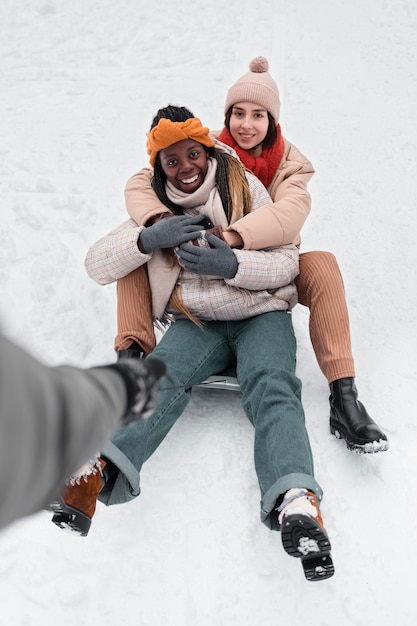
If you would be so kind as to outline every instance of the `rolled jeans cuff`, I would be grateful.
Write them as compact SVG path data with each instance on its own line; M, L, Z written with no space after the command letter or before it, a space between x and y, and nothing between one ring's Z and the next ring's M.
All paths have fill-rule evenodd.
M274 510L278 499L290 489L295 488L304 488L314 492L320 502L323 496L323 492L320 486L314 478L315 477L302 473L292 473L278 479L268 490L261 499L261 520L266 526L272 530L280 530L280 525L278 521L278 514L274 514Z
M123 453L120 449L111 442L108 442L102 450L102 456L112 462L119 470L115 481L108 490L105 485L98 498L101 502L107 506L124 503L136 498L141 493L140 484L140 476L138 471L133 464Z

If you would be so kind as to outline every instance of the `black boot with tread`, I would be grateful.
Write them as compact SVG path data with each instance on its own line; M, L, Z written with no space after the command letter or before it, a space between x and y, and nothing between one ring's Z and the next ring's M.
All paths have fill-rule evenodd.
M357 453L367 454L388 450L389 444L387 437L378 425L368 414L365 407L359 400L354 378L348 377L334 381L330 385L330 430L333 435L345 441L348 449Z

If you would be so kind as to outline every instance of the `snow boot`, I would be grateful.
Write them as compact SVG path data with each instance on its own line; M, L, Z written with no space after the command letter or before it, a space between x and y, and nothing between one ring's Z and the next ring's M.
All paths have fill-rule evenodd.
M130 345L128 349L120 350L117 353L117 361L124 359L143 359L146 355L141 347L137 342L133 341L131 345Z
M386 436L380 428L368 414L364 406L358 399L357 389L353 378L347 377L335 381L330 384L330 432L338 438L344 439L349 450L359 453L374 453L388 450L389 444Z
M95 510L98 496L104 485L103 470L107 463L100 457L93 460L84 466L74 475L68 480L66 485L62 492L47 508L54 513L52 522L61 528L75 532L82 536L87 536Z
M310 581L320 581L331 577L334 573L334 567L330 553L331 545L324 526L316 495L312 492L302 488L294 488L285 493L282 503L276 508L281 529L281 538L284 549L291 556L300 558L306 579Z

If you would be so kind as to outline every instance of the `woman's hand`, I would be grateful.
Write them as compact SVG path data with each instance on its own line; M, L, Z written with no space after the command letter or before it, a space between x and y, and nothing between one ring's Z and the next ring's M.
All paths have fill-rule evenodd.
M179 216L169 216L156 222L151 226L145 228L141 231L138 242L139 249L144 253L148 254L152 252L156 249L173 248L193 239L197 238L203 228L200 222L206 217L203 213L191 217L183 215Z
M185 243L176 250L177 257L180 265L191 272L202 275L209 275L220 276L224 278L233 278L236 274L238 267L238 261L236 256L231 248L226 242L212 234L208 233L205 238L211 247L202 247L196 246L190 243Z

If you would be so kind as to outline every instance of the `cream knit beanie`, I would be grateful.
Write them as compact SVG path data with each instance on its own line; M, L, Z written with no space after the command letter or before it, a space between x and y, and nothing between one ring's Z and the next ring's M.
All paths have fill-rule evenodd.
M268 72L269 66L267 58L260 56L252 60L249 67L250 71L240 78L237 81L229 90L226 97L225 110L225 115L230 107L239 102L252 102L266 109L273 117L277 125L279 121L280 107L280 101L278 87Z

